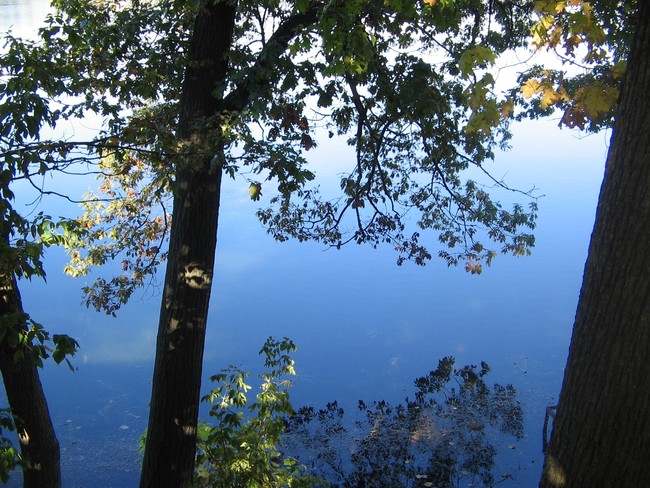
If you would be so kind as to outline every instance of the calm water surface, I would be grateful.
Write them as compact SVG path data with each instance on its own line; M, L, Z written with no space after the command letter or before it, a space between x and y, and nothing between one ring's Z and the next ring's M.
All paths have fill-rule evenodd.
M606 135L585 137L557 128L557 120L517 126L512 151L498 156L492 173L523 189L540 188L541 200L536 250L531 258L500 257L480 276L471 276L436 261L423 268L407 265L397 268L392 250L352 246L336 252L312 244L274 243L253 217L257 205L249 200L244 182L226 182L221 215L216 271L204 364L205 377L232 363L257 372L261 363L256 353L268 335L292 337L300 349L296 357L298 373L292 397L295 404L320 406L333 399L352 410L358 399L384 399L396 402L413 393L412 380L432 370L441 356L454 355L459 365L487 361L492 368L491 380L515 385L525 406L526 436L500 456L494 473L515 471L517 478L510 486L535 486L541 469L541 432L545 408L557 401L606 152ZM137 487L139 472L137 442L146 425L159 302L159 289L138 296L114 320L80 306L82 281L71 280L61 272L65 256L54 250L47 258L48 282L20 283L27 312L54 333L66 333L78 338L82 349L75 360L76 372L47 363L42 378L62 447L64 487ZM46 1L0 1L0 32L13 25L14 35L33 32L37 12L46 12ZM330 162L344 159L342 147L324 144L314 155L314 165L332 176L341 170ZM58 202L49 202L47 210L55 214Z

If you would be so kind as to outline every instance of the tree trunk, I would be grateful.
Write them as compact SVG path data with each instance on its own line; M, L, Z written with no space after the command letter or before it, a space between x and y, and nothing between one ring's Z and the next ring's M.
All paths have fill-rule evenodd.
M222 148L214 131L206 130L205 125L216 124L206 119L219 114L219 101L214 92L225 78L227 67L226 53L230 47L236 7L230 2L208 2L197 17L190 50L190 62L186 70L180 105L179 140L187 143L187 154L176 166L172 228L159 325L147 437L140 486L150 488L189 486L192 480L196 450L196 430L199 407L203 352L216 246L222 167Z
M541 488L638 488L650 485L650 178L650 111L647 101L650 84L650 2L639 2L637 30L630 55L598 206L596 222L591 241L562 390L540 484Z
M61 486L60 459L60 451L39 377L35 360L32 352L29 348L18 345L11 345L6 337L0 343L0 367L10 408L16 424L21 451L25 464L23 471L23 487L28 488L53 488ZM4 276L0 285L0 320L7 321L4 325L8 330L12 329L25 330L25 316L15 278Z

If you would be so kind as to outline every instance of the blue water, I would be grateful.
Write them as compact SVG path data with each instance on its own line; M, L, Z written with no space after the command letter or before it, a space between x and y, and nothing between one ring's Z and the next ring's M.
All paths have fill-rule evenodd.
M493 369L487 380L514 384L525 407L526 437L499 456L495 472L516 472L517 479L501 486L535 486L541 467L541 432L545 408L557 402L606 153L606 134L581 138L575 133L557 128L555 120L518 125L511 152L497 155L493 174L526 191L534 185L541 196L535 253L527 258L500 257L479 277L435 260L423 268L412 265L396 266L394 251L350 245L337 252L315 244L275 243L254 219L257 204L249 200L245 181L228 181L224 189L216 267L204 364L205 378L231 363L258 372L261 364L257 352L268 335L291 337L298 346L296 379L292 394L294 405L321 405L336 398L345 408L353 408L358 399L398 401L413 393L412 380L432 370L442 356L454 355L459 365L487 361ZM78 369L74 374L62 366L47 363L42 377L62 449L64 487L136 487L139 473L137 443L146 426L160 291L153 288L136 297L114 320L80 305L82 280L74 280L62 274L63 254L55 250L47 257L48 282L21 282L25 310L54 333L66 333L78 339L82 349L73 361ZM323 145L314 155L314 166L327 175L326 186L339 171L344 147ZM0 31L4 29L4 13L15 7L0 1Z

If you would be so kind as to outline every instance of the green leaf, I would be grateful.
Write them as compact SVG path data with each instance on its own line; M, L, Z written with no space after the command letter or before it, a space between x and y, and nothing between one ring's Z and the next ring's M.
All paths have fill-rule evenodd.
M462 77L468 80L474 72L478 69L486 68L494 63L496 59L496 55L489 47L478 45L465 50L461 55L459 61L460 72Z

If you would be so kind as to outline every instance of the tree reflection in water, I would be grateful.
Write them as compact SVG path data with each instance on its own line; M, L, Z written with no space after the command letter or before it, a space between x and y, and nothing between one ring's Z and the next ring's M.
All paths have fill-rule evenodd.
M486 385L485 379L490 367L485 363L454 369L455 358L445 357L439 361L437 369L415 380L416 390L414 400L406 399L402 404L392 405L382 400L368 404L360 400L354 421L347 419L344 410L334 401L321 410L303 406L289 421L283 442L285 453L295 456L315 474L329 481L332 487L349 488L442 487L475 486L492 487L495 483L493 469L498 448L523 436L523 410L512 385ZM499 481L514 477L513 472L498 475Z

